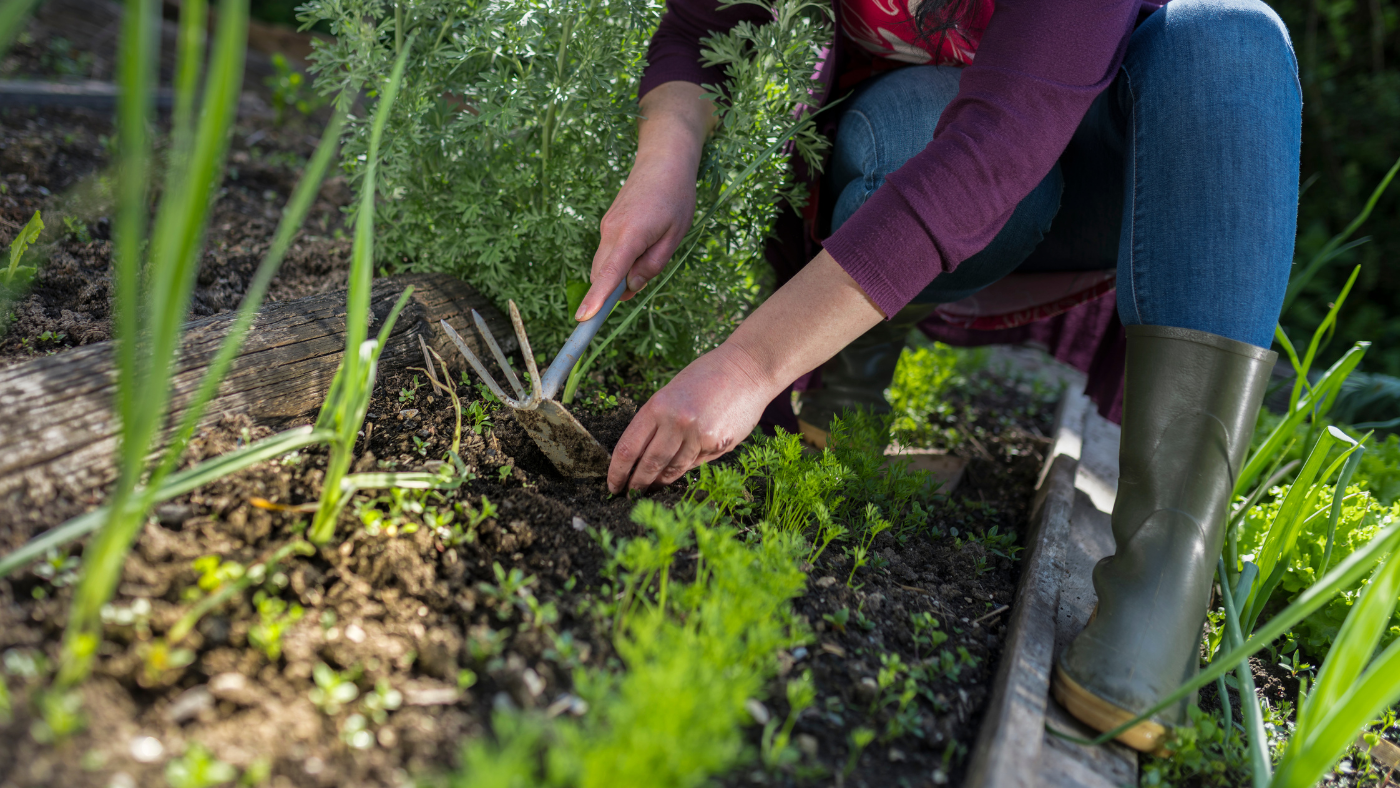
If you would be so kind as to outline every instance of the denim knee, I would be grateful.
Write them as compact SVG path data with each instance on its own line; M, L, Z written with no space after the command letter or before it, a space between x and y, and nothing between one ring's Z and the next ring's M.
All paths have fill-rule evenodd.
M1152 26L1162 25L1169 36L1170 45L1149 50L1147 61L1165 66L1161 78L1176 80L1204 79L1211 83L1230 82L1237 91L1273 93L1277 89L1272 80L1285 79L1290 81L1295 100L1301 106L1301 89L1296 58L1287 28L1276 12L1262 0L1174 0L1142 24L1134 38L1152 38ZM1210 90L1195 90L1191 94L1204 98L1210 97ZM1142 75L1134 74L1134 81L1140 80Z

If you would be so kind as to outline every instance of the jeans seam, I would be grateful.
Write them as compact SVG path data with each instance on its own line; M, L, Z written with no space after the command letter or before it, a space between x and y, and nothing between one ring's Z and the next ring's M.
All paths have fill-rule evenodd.
M1128 156L1132 170L1130 204L1126 219L1128 223L1128 264L1129 270L1128 285L1130 289L1132 306L1134 311L1133 319L1140 324L1144 322L1143 314L1138 299L1138 290L1136 256L1136 229L1137 197L1139 185L1139 174L1136 155L1138 145L1137 100L1129 71L1125 65L1122 69L1131 103L1131 108L1128 116L1129 132L1127 141L1129 148Z
M859 118L865 123L867 132L871 141L869 158L861 163L861 181L864 194L861 202L862 206L876 190L871 187L874 173L881 159L880 154L880 141L878 136L875 132L874 125L869 118L862 110L852 108L851 113Z

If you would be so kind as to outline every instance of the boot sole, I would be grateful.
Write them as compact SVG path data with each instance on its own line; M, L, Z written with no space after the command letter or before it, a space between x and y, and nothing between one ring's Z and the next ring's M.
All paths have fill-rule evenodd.
M1138 716L1092 693L1069 676L1057 664L1052 681L1052 693L1056 700L1078 720L1101 733L1114 729ZM1167 727L1152 720L1144 720L1118 736L1116 740L1138 751L1164 757L1172 753L1164 747L1168 734Z

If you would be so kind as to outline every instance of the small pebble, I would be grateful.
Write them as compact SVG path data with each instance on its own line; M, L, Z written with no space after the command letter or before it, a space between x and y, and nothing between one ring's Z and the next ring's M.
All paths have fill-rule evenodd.
M200 685L189 689L179 695L166 710L164 716L172 723L180 723L198 716L200 712L213 706L214 700L213 696L206 686Z
M826 588L836 584L836 578L832 576L823 576L816 581L816 586L820 588Z
M137 785L133 777L124 772L118 772L113 774L106 788L137 788Z
M164 752L164 748L161 742L152 736L135 737L130 743L130 753L133 759L141 763L153 763L160 759Z
M419 412L418 409L411 408L400 411L398 415L398 418L403 421L409 421L417 417Z
M354 643L362 643L366 638L366 633L358 624L351 624L345 628L344 634L347 639Z
M904 752L900 748L891 747L888 752L888 758L890 762L901 762L907 759Z
M581 517L575 516L572 519L572 526L575 531L583 531L587 528L587 524Z
M806 658L809 652L806 647L798 647L792 651L792 656L795 661L799 661Z
M795 738L796 745L800 751L810 759L814 759L818 756L819 750L819 743L815 736L805 734L798 734Z
M745 701L745 707L751 716L758 725L766 725L770 718L770 714L762 702L753 698L751 698Z
M325 762L317 756L313 756L306 759L303 763L303 768L306 774L313 776L320 774L325 769Z
M538 697L545 690L546 686L545 681L533 669L527 668L522 673L522 680L526 689L532 697Z

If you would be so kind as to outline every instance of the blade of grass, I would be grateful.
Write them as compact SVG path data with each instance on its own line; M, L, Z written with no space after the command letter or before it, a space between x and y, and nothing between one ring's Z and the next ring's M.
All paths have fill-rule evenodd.
M1370 436L1369 434L1360 441L1356 451L1349 456L1340 474L1335 488L1331 510L1322 566L1319 574L1324 574L1330 566L1331 557L1333 552L1336 527L1339 520L1345 496L1345 492L1353 475L1364 455L1365 450L1364 443Z
M152 0L131 0L123 25L122 90L118 115L121 144L119 238L117 245L118 414L122 422L117 481L107 522L89 547L66 628L56 689L63 693L86 677L101 639L100 610L114 590L130 546L143 523L150 503L149 491L136 495L153 439L169 408L171 371L214 188L221 172L242 78L246 42L247 0L226 0L221 4L217 39L204 88L204 101L197 129L184 156L180 139L175 141L178 170L172 171L159 209L144 278L140 256L149 147L145 126L152 103L154 45L150 27L158 21ZM203 20L200 10L182 10L182 30ZM193 106L194 95L177 96L177 105ZM176 85L189 94L194 90L194 79ZM181 60L189 60L196 53L182 46Z
M1323 339L1335 326L1338 314L1357 279L1361 270L1361 266L1356 266L1340 293L1333 303L1324 319L1315 330L1306 353L1300 365L1295 365L1296 374L1294 386L1290 398L1289 410L1296 408L1312 364Z
M184 494L208 483L256 464L308 446L324 442L332 436L329 430L317 430L309 425L286 431L199 464L193 468L170 474L150 497L153 504L163 502ZM60 548L98 529L110 516L110 506L105 506L74 518L33 538L19 548L0 559L0 579L40 559L50 550Z
M1316 254L1303 271L1292 277L1286 292L1281 314L1286 314L1294 301L1302 290L1311 280L1322 266L1341 252L1337 248L1358 229L1367 219L1397 173L1400 173L1400 159L1398 159L1373 192L1362 210L1344 230L1336 235Z
M1360 363L1370 345L1370 342L1358 342L1330 367L1312 391L1301 398L1297 406L1275 428L1259 449L1250 456L1236 483L1234 495L1240 496L1250 489L1263 470L1270 465L1286 442L1292 439L1300 424L1310 415L1317 417L1325 415L1342 383Z
M377 165L382 137L402 80L408 55L413 46L414 36L410 36L400 50L387 84L382 88L371 131L356 221L347 295L346 351L318 420L318 425L333 428L337 438L331 442L331 453L324 478L320 505L313 519L309 537L314 544L325 544L333 535L335 519L343 506L340 483L349 469L355 439L363 421L364 410L359 403L367 403L374 376L373 367L382 346L366 348L373 269L374 213ZM407 296L406 292L384 327L390 327Z
M1320 670L1317 680L1299 712L1294 733L1280 765L1278 786L1312 786L1343 754L1361 728L1400 695L1400 640L1394 643L1373 663L1371 657L1389 625L1400 591L1400 554L1393 553L1372 575L1370 583L1345 620Z
M1270 763L1267 748L1267 736L1249 662L1247 658L1236 663L1235 667L1249 747L1251 767L1255 788L1268 788L1271 776ZM1232 652L1244 644L1236 600L1238 594L1246 589L1247 575L1242 575L1241 582L1235 590L1221 593L1226 615L1226 637ZM1228 589L1224 562L1222 558L1218 563L1218 573L1223 589ZM1228 706L1228 696L1222 696L1222 703Z
M206 407L217 392L218 387L241 348L260 308L270 282L278 271L288 249L303 223L338 146L339 133L343 125L344 113L334 112L315 151L285 208L269 250L261 262L243 298L238 316L225 338L217 355L207 368L198 390L186 408L181 424L169 446L162 464L152 475L147 487L159 487L161 480L176 466Z

